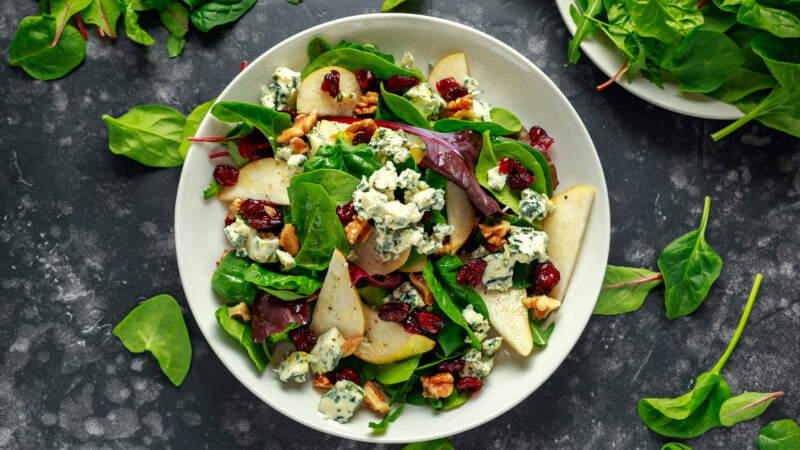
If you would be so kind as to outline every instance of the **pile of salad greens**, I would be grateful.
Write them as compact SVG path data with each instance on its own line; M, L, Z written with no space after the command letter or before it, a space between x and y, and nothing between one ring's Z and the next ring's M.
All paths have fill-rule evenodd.
M568 55L570 63L577 63L580 56L580 43L587 36L600 30L624 55L626 62L612 80L627 72L629 81L640 75L662 88L665 81L678 82L681 91L701 93L724 102L732 103L746 115L710 136L715 140L722 139L751 120L756 120L770 127L800 138L800 2L780 0L593 0L578 0L579 10L572 5L569 12L578 28L569 44Z

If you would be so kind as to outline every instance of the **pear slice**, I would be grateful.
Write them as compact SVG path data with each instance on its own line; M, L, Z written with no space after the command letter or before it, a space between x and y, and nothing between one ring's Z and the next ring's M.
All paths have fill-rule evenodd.
M315 110L319 117L332 116L353 116L353 109L360 99L361 95L361 90L354 73L344 68L336 66L328 66L314 71L303 80L297 96L297 107L298 113L307 113ZM339 96L335 98L330 96L327 92L321 90L322 83L326 75L333 70L338 71L340 77L339 82ZM342 99L337 102L337 98Z
M356 261L358 265L370 275L374 275L378 274L382 275L390 273L398 269L404 265L409 258L410 248L401 253L394 259L384 263L374 251L377 244L377 232L373 229L367 239L354 245L353 249L357 257Z
M354 355L363 360L375 364L386 364L402 360L415 355L427 352L433 349L436 342L422 335L409 333L404 330L402 325L397 323L384 321L380 319L376 310L364 304L363 310L366 321L366 338L356 350Z
M248 199L267 200L280 205L289 205L288 188L291 179L295 172L287 166L286 162L272 158L264 158L249 163L240 169L238 180L236 185L223 188L218 195L218 200L229 202L237 198Z
M529 355L533 347L533 340L530 328L527 309L523 305L522 301L526 296L526 291L522 289L510 289L506 291L500 291L486 290L482 284L474 289L482 298L489 312L491 325L513 349L523 356Z
M595 194L595 188L583 186L574 186L552 197L555 208L554 212L548 215L543 221L543 229L549 236L548 250L549 258L560 272L560 283L548 294L552 298L560 301L564 299L580 249L584 233L589 220Z
M336 122L322 119L316 126L318 133L310 133L305 136L309 139L309 157L313 157L320 146L327 145L333 145L339 132L343 132L351 125L346 123Z
M360 338L364 335L365 325L364 314L359 294L352 284L345 255L339 249L335 249L323 285L320 291L310 328L318 337L334 327L338 328L343 337L349 341L354 338Z
M451 249L451 255L455 255L456 253L466 241L470 235L475 225L476 214L473 206L466 192L452 182L448 181L445 187L445 199L447 207L447 220L448 224L453 225L454 229L450 237Z
M428 78L429 83L434 89L437 82L445 78L454 77L458 83L462 83L469 73L466 56L463 52L457 52L449 55L441 59L432 69Z

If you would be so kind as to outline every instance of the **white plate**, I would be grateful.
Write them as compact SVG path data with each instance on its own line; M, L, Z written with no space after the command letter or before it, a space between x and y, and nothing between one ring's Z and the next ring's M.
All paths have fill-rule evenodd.
M734 120L742 117L743 113L734 106L697 93L684 93L677 90L679 86L675 83L664 83L664 90L640 76L636 77L632 83L628 83L627 76L623 75L615 81L620 86L642 99L648 102L670 111L690 116L707 119ZM625 62L620 52L607 36L599 30L592 35L586 37L581 44L582 57L587 57L610 78L616 74ZM573 0L555 0L560 13L570 32L574 35L577 28L569 13L569 7L572 3L577 7Z
M522 55L494 38L468 27L440 19L416 15L392 14L372 14L339 19L302 32L278 44L247 66L219 96L219 100L258 103L259 90L277 66L287 66L299 71L306 63L306 45L309 38L320 33L334 44L341 39L373 43L382 51L398 55L412 50L421 68L458 49L467 52L472 76L479 80L486 100L515 112L526 125L540 124L556 141L553 148L562 188L576 184L595 186L597 194L589 225L572 282L563 306L554 316L557 324L548 346L526 358L512 356L505 345L483 390L464 406L444 413L409 405L383 436L371 434L367 423L381 419L365 406L347 425L323 419L316 409L321 395L308 382L303 386L281 383L270 369L260 374L241 347L218 326L213 313L224 301L210 288L210 275L227 244L221 227L227 206L214 200L204 201L201 194L209 183L214 165L207 157L210 152L221 150L218 144L194 143L183 167L176 200L175 233L179 271L187 299L199 327L223 364L252 392L278 411L305 425L336 436L363 441L395 443L429 440L462 432L491 420L525 399L553 373L574 346L589 319L602 283L610 242L610 220L607 190L601 166L591 139L578 115L552 81ZM198 136L222 136L228 128L208 115L200 126Z

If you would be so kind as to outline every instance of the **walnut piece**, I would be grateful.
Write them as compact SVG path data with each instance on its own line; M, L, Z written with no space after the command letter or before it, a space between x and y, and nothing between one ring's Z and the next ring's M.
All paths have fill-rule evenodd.
M347 240L350 244L354 244L358 241L364 243L368 237L372 229L367 220L363 219L356 215L351 222L346 225L344 229Z
M424 376L420 377L423 387L423 397L428 398L445 398L451 395L454 388L454 379L451 373L440 373L429 377Z
M377 111L377 104L379 96L377 92L370 91L361 97L359 102L355 106L353 111L355 115L359 115L362 116L375 114Z
M281 231L279 235L279 240L278 244L282 249L293 256L295 256L299 252L300 248L299 240L296 235L295 230L294 224L286 224Z
M446 108L449 115L451 115L461 111L468 111L472 109L473 105L473 98L472 94L468 94L451 101L447 103Z
M342 351L342 357L344 357L352 355L358 347L359 347L363 340L363 336L357 336L346 340L341 347Z
M490 252L495 252L508 242L505 238L510 229L510 224L507 220L502 220L495 225L479 224L480 234L487 240L488 244L486 247Z
M435 300L432 293L423 276L411 273L409 275L409 279L412 284L416 289L422 298L426 305L431 306L434 304Z
M288 143L294 138L301 138L317 123L317 115L316 111L311 111L310 113L298 115L295 119L292 127L285 130L275 139L279 143Z
M375 384L371 380L363 386L365 392L364 401L370 408L379 413L384 414L388 413L390 408L384 397Z
M250 310L248 306L245 302L241 302L236 305L227 308L228 313L229 317L233 318L237 318L245 322L249 322L252 318Z
M547 317L549 313L557 309L561 306L561 302L545 295L541 295L523 299L523 306L532 310L533 314L536 319L542 319Z
M290 147L292 148L293 154L304 154L308 152L309 148L307 144L302 139L298 137L293 137L289 142Z
M369 136L372 136L378 128L377 125L373 119L364 119L353 123L345 129L345 132L348 137L350 137L350 140L358 134L363 133Z
M436 256L447 255L451 253L452 246L450 242L445 242L442 246L437 248L434 252L435 257Z
M239 212L241 205L244 201L242 199L237 197L232 201L229 206L229 210L226 218L230 220L235 220L236 216Z
M329 379L323 374L316 377L312 383L313 387L321 388L326 389L330 389L334 386L333 385Z

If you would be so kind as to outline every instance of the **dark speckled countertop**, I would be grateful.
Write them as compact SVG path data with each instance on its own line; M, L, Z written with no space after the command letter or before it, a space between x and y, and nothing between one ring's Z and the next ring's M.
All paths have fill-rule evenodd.
M380 0L306 0L296 7L283 0L261 0L240 22L205 35L191 32L182 58L167 59L164 30L153 20L144 21L158 42L148 49L123 38L111 43L92 35L83 65L60 81L42 82L0 63L0 172L2 216L0 227L0 448L364 448L371 447L322 434L285 418L244 389L211 352L188 311L176 267L173 233L173 208L180 169L152 169L108 152L104 112L117 117L136 104L161 103L185 112L216 95L235 75L243 59L251 60L292 33L343 16L379 11ZM583 118L599 152L608 183L612 213L611 263L654 268L658 252L671 240L697 226L704 194L713 198L708 240L724 260L723 272L705 303L691 316L669 322L665 317L662 290L656 290L638 312L615 317L594 316L568 359L540 389L513 410L483 426L451 438L457 449L587 448L658 449L665 441L640 423L635 404L643 396L675 396L687 391L698 374L713 367L734 331L756 270L766 277L744 336L723 374L735 391L787 391L762 417L688 441L693 448L754 448L759 428L778 418L800 419L800 304L796 277L800 264L800 141L753 123L718 144L707 136L724 123L686 117L651 106L615 85L601 94L593 88L605 78L585 57L577 66L564 67L568 32L551 0L506 0L498 3L448 0L411 1L402 10L445 18L483 30L522 52L554 80ZM173 294L184 309L194 349L191 371L181 388L172 387L149 354L130 355L110 331L138 302L160 293ZM37 13L34 1L0 0L0 48L7 49L20 18Z

